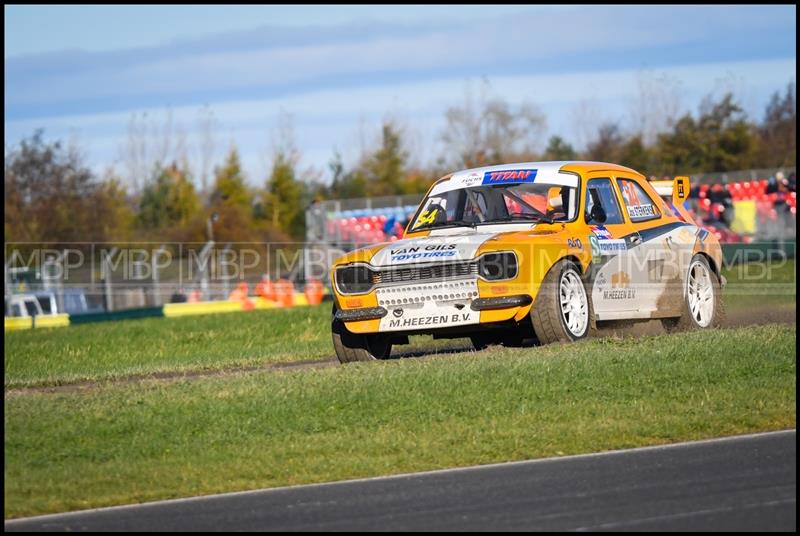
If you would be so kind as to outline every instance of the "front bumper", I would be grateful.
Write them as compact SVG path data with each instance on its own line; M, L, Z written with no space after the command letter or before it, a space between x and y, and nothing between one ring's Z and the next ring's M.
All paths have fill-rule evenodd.
M507 296L484 298L478 298L472 301L470 308L475 311L492 310L526 306L531 304L533 300L531 296L527 295L515 295L511 296Z
M382 307L371 307L367 308L348 309L344 310L340 309L336 311L335 316L336 319L344 322L351 322L373 320L382 318L388 314L388 311Z
M451 328L463 328L504 321L523 316L533 300L529 294L516 294L479 297L478 281L472 278L433 283L424 283L383 286L375 288L372 301L363 304L367 307L351 307L339 309L336 313L336 319L346 322L349 330L359 333L408 332L436 332ZM515 290L503 284L502 291ZM347 306L347 299L342 299L342 304Z

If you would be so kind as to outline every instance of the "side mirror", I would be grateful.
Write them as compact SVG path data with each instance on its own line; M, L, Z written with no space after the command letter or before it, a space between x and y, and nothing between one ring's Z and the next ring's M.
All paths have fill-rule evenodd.
M607 216L605 211L600 204L593 204L589 214L589 223L597 223L602 224L606 222Z

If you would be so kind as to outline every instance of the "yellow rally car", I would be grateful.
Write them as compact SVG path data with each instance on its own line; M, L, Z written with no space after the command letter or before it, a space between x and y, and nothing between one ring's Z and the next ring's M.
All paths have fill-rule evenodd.
M341 362L389 358L393 344L408 344L408 335L431 334L436 338L469 337L477 350L496 343L516 345L533 338L542 344L580 340L604 322L661 319L667 329L716 327L721 320L722 252L714 236L696 226L681 205L689 192L688 177L676 177L670 194L662 198L640 173L622 166L597 162L530 162L471 169L447 175L433 184L405 231L404 239L354 251L334 262L331 273L334 295L332 330L335 351Z

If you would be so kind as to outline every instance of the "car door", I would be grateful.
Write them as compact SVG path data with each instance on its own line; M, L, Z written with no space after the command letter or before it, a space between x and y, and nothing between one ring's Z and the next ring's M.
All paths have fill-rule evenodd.
M637 177L618 176L615 181L620 193L626 219L639 237L639 242L630 249L631 276L636 305L636 318L650 318L672 314L674 310L674 304L665 299L665 290L671 282L679 282L681 277L679 249L680 245L675 239L675 235L683 225L670 214L664 213L664 206L657 197L648 192L642 179Z
M584 219L589 228L588 239L592 254L590 277L592 288L592 302L595 315L598 320L608 320L630 318L638 308L635 285L642 275L634 272L632 268L636 264L631 257L631 251L641 243L641 239L625 216L619 193L612 177L599 175L587 178L584 202Z

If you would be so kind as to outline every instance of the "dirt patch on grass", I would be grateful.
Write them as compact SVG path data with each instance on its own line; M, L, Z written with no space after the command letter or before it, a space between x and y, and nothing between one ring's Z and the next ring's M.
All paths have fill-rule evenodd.
M743 309L728 310L726 320L724 324L725 327L741 327L753 325L778 324L796 324L796 306L783 305L781 306L767 306Z
M43 386L25 387L6 389L5 398L27 394L42 393L53 393L76 392L90 390L105 385L122 385L154 380L168 381L189 380L230 376L253 372L288 370L312 368L320 368L337 365L338 361L334 359L326 359L296 362L280 363L247 367L234 367L225 369L169 372L135 375L98 381L86 381L50 386Z
M269 372L331 367L339 364L335 357L327 359L280 363L246 367L234 367L225 369L169 372L135 375L98 381L85 381L59 385L11 388L5 391L5 398L29 394L76 392L94 389L104 385L117 384L125 385L146 381L176 381L224 377L254 372ZM733 328L755 325L778 324L796 324L796 307L787 305L775 306L749 307L745 309L739 308L727 311L723 328ZM597 333L598 337L637 337L659 335L665 333L660 320L650 320L635 323L617 322L604 323ZM393 354L392 358L415 358L472 351L472 346L456 338L451 346L433 350L424 348L400 347Z
M727 309L722 328L734 328L757 325L778 324L796 324L796 307L787 305L776 306L772 305L745 308ZM651 320L633 323L622 321L604 322L598 330L598 336L605 337L634 337L660 335L666 333L660 320Z

